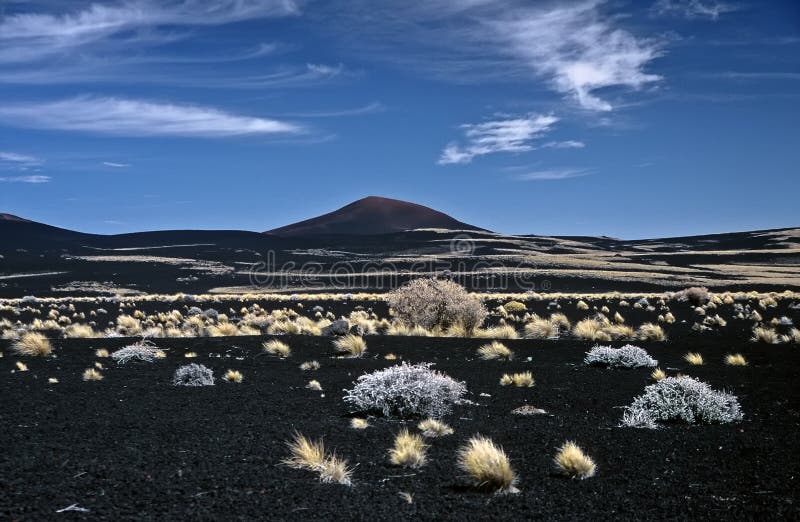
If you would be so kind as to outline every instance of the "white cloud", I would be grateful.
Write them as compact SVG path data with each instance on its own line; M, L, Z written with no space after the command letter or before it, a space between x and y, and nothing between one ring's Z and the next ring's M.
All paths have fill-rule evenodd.
M57 130L82 131L123 136L223 137L227 136L301 133L303 129L295 124L271 119L234 115L215 108L190 105L180 105L132 99L82 96L61 101L7 105L0 105L0 120L9 125Z
M48 176L36 175L31 175L29 176L22 176L4 177L0 177L0 182L23 183L37 184L46 183L52 179Z
M124 163L113 162L107 161L103 161L102 165L113 168L125 168L130 167L130 164Z
M161 26L188 26L221 25L251 19L292 15L299 13L299 4L291 0L126 0L102 4L81 5L72 11L56 14L44 12L30 12L16 13L4 16L0 22L0 61L10 61L23 62L55 54L72 52L76 48L95 44L99 41L133 31L147 32Z
M14 164L20 166L31 166L40 164L44 161L36 157L12 152L4 152L0 151L0 162L5 162Z
M442 152L438 161L440 165L451 164L461 164L471 162L475 157L498 152L524 152L534 149L532 141L547 133L559 119L552 115L529 114L523 117L499 119L476 124L465 124L461 126L465 133L468 143L464 146L454 143L448 144Z
M660 15L669 14L673 14L686 17L690 19L697 18L705 18L713 20L717 20L722 14L739 10L739 6L732 4L715 0L659 0L654 3L651 10L655 13Z
M521 174L515 177L516 179L524 181L553 180L559 180L583 176L591 174L591 170L587 169L561 168L563 169L552 169L533 171Z
M572 148L584 148L585 144L583 142L574 140L566 140L564 141L554 141L548 142L542 145L542 148L571 149Z

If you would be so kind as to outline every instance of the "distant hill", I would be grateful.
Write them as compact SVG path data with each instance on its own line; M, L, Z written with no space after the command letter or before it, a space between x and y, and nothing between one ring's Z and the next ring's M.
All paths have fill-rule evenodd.
M392 233L425 228L482 231L483 229L459 221L446 214L422 205L384 197L371 196L356 201L330 213L271 230L265 233L284 236L339 235L368 235Z

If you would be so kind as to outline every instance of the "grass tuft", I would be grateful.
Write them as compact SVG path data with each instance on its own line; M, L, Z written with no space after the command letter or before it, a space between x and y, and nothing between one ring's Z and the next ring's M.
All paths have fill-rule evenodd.
M432 418L428 418L420 422L417 427L425 437L433 438L445 436L453 434L453 429L445 423Z
M727 354L724 359L725 364L729 366L747 366L748 362L742 354Z
M666 374L662 369L658 368L656 368L651 374L651 378L656 381L659 381L665 378L666 378Z
M262 347L265 352L282 358L288 358L291 354L291 350L289 346L285 343L276 339L275 339L262 343Z
M83 381L98 381L103 379L102 375L97 369L93 368L89 368L84 371L83 376Z
M292 441L286 443L290 451L290 457L284 460L283 464L296 469L304 469L318 473L322 482L327 483L336 483L351 486L351 470L347 465L347 461L340 458L334 454L327 454L322 439L311 441L301 434L296 432Z
M302 371L312 371L316 370L320 368L320 364L318 361L314 360L312 361L307 361L302 363L299 367Z
M348 357L361 357L366 352L367 348L366 343L362 337L353 334L349 334L334 340L334 347L336 352Z
M469 474L473 481L475 486L479 488L500 493L517 493L518 491L515 486L517 479L516 475L511 466L508 458L502 448L497 446L489 439L480 435L472 438L459 450L458 464L459 468Z
M689 364L694 365L703 365L704 361L701 354L694 352L689 352L684 355L684 360L686 360Z
M392 464L399 466L417 469L423 466L427 463L427 446L421 436L409 433L407 429L403 429L395 438L393 447L389 449L389 459Z
M517 373L511 375L505 374L501 377L500 382L501 385L505 386L513 384L514 386L521 387L530 387L534 386L535 382L530 371L527 372Z
M588 456L572 441L568 441L559 448L559 451L555 457L554 462L559 472L571 478L585 479L593 476L596 471L596 466L593 460Z
M370 426L368 420L363 418L355 417L351 419L350 425L352 429L365 429Z
M478 355L484 360L503 360L508 361L512 359L513 355L512 351L503 344L498 341L494 341L480 347L478 350Z
M24 356L49 356L52 352L52 347L48 339L42 334L34 332L28 332L21 335L19 339L11 347L17 355Z
M230 369L223 375L223 379L228 382L235 383L241 383L243 380L243 375L241 372L234 370Z

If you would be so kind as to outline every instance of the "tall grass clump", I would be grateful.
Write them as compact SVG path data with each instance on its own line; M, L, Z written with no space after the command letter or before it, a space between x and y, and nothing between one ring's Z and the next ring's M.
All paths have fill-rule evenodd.
M461 286L454 282L429 278L413 280L388 294L387 301L397 319L411 326L419 326L427 330L438 328L445 331L455 325L463 326L468 336L485 321L488 312L479 298L469 293Z

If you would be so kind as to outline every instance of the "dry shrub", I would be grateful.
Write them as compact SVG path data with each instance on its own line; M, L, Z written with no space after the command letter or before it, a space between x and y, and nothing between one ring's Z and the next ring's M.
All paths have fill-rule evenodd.
M409 433L407 429L403 429L395 438L393 447L389 451L389 458L391 463L398 466L408 467L414 469L424 466L427 462L427 446L421 436Z
M517 493L518 491L515 486L517 478L503 449L497 446L489 439L480 435L472 438L459 449L458 467L469 474L477 488L502 493Z
M347 466L347 461L340 458L334 454L327 454L322 439L311 441L299 433L295 433L293 440L286 443L290 451L290 458L283 460L284 464L292 468L308 470L318 473L321 481L325 483L335 483L350 486L352 470Z
M336 352L347 357L361 357L366 352L367 348L366 342L360 336L349 334L335 340L333 344Z
M497 341L492 341L494 342L481 346L478 350L478 355L484 360L503 360L508 361L512 359L513 355L512 351L503 344Z
M65 331L66 338L93 338L97 336L91 326L79 324L74 324L67 327Z
M284 358L291 356L291 350L289 346L285 343L276 339L275 339L262 343L262 347L265 352L279 357Z
M241 383L243 380L243 375L241 372L234 370L230 369L223 375L223 379L227 382L236 383Z
M771 344L779 344L781 339L775 329L762 326L758 326L753 329L753 336L751 339L752 342L759 342Z
M553 339L558 338L560 328L558 324L544 318L534 317L531 321L526 324L524 328L526 338L535 339Z
M453 434L453 429L445 423L433 418L429 418L422 421L418 424L418 428L425 437L433 438L445 436Z
M694 352L689 352L684 355L684 359L690 364L699 366L705 364L701 354Z
M725 364L729 366L747 366L748 363L743 355L738 353L736 354L727 354L724 359Z
M557 470L561 473L571 478L585 479L593 476L596 471L596 466L593 460L588 456L572 441L568 441L560 447L558 452L554 459Z
M399 320L409 325L417 325L429 330L435 327L446 330L453 325L460 324L470 333L482 324L488 313L480 299L470 294L462 287L454 282L432 279L416 279L389 293L387 301Z
M532 376L531 372L520 372L522 373L506 374L503 375L500 380L500 384L504 386L513 385L517 387L530 387L534 386L535 382Z
M656 324L652 323L645 323L639 327L637 334L638 339L642 340L655 341L666 341L666 336L662 327Z
M13 351L18 355L23 356L49 356L52 352L52 347L49 341L44 335L33 332L28 332L21 335L20 337L12 346Z
M94 368L90 368L85 370L82 377L84 381L98 381L103 379L102 374Z

